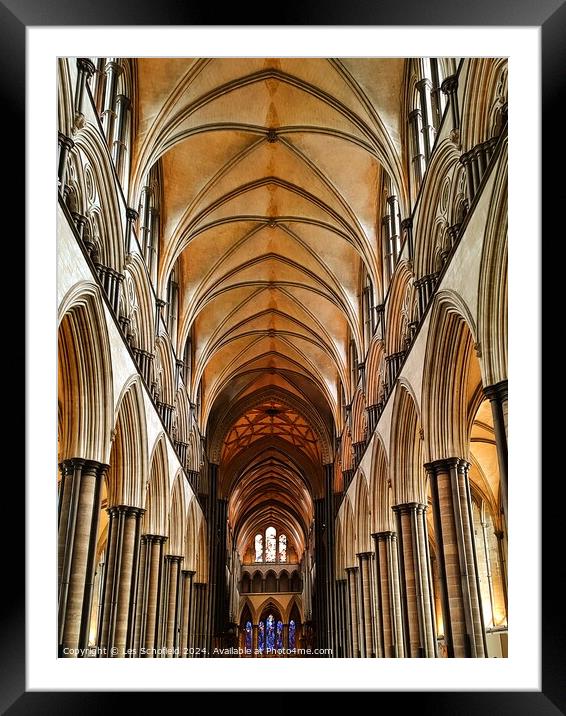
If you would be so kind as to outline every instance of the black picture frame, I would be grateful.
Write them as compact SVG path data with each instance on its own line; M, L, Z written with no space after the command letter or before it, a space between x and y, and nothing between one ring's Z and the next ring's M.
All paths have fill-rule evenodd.
M543 184L542 193L542 229L550 237L552 221L556 219L564 202L564 181L555 180L551 168L563 166L556 151L563 144L560 107L566 63L566 3L562 0L435 0L397 0L393 3L334 0L334 4L314 2L307 6L295 3L277 7L245 5L246 18L239 4L222 11L223 25L304 25L519 26L541 27L542 61L542 154ZM4 141L15 149L14 160L3 168L7 178L4 200L14 216L25 216L24 196L25 94L26 26L137 25L214 25L219 10L210 3L190 4L172 0L141 0L126 4L111 0L11 0L0 0L0 70L5 128ZM563 551L563 484L559 459L551 475L552 491L543 489L542 626L542 690L538 692L379 692L379 709L389 703L396 708L416 708L418 712L464 716L468 714L550 716L566 712L566 654L563 625L564 599L559 586L565 575ZM132 708L131 694L92 692L86 699L83 692L27 692L25 680L25 566L23 508L25 496L19 461L7 458L5 463L6 477L14 493L7 508L16 516L15 527L4 527L3 569L8 577L3 582L7 606L0 612L2 643L0 654L0 709L9 715L98 713L107 703L113 708ZM157 693L145 693L144 712L159 706ZM33 409L33 396L27 396L27 410ZM537 389L539 377L530 375L529 380ZM26 434L28 451L33 437ZM563 235L563 225L555 237ZM16 311L18 324L22 313ZM34 483L28 474L28 486Z

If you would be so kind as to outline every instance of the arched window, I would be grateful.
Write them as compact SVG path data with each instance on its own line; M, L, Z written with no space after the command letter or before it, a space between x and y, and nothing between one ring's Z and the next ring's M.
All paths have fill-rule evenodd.
M252 649L252 623L248 620L245 627L245 651L251 653Z
M296 626L295 622L292 618L289 623L288 648L292 650L296 649Z
M255 537L255 562L259 562L263 561L263 538L261 534L257 534Z
M258 625L258 650L260 654L263 654L265 647L265 623L261 620Z
M374 299L372 282L364 266L363 270L364 274L363 278L362 297L362 317L366 346L369 346L375 328L374 315Z
M279 537L279 545L278 556L280 562L287 562L287 538L285 534L281 534Z
M391 279L400 254L401 244L401 236L400 225L401 221L399 205L397 197L397 192L389 176L386 175L383 184L383 213L382 226L383 246L384 268L384 284L387 285Z
M159 163L155 163L148 173L144 186L141 193L139 209L140 242L152 284L155 286L157 282L157 271L159 255L160 205L161 191Z
M266 647L267 653L272 653L275 647L275 624L273 615L269 614L266 621Z
M177 335L179 291L179 268L177 262L170 274L167 289L167 328L173 346L176 351L177 341Z
M276 531L274 527L267 527L265 534L266 541L265 546L265 562L276 562Z

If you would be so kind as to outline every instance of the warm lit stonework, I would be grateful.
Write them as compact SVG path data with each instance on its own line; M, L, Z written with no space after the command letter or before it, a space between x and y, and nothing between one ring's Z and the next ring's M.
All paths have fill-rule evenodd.
M58 106L59 505L58 518L59 655L105 657L179 658L319 656L380 658L507 657L507 62L503 59L129 59L92 57L59 59Z

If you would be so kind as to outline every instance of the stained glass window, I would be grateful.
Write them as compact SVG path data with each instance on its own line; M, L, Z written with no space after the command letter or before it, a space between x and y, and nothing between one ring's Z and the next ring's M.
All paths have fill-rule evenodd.
M283 648L283 626L282 621L278 620L277 622L276 635L276 649L278 650L282 650Z
M289 624L289 649L295 650L296 646L295 647L296 642L295 638L296 626L294 620L291 620Z
M245 648L246 652L251 653L252 647L252 625L250 621L247 621L245 629Z
M267 617L266 624L266 640L267 654L273 651L275 647L275 639L274 618L272 614Z
M265 555L265 562L276 562L276 531L274 527L267 527L265 534L266 538Z
M257 534L255 537L255 562L259 562L263 561L263 538L261 534Z
M287 539L286 535L282 534L279 537L279 562L286 562L287 554Z
M265 643L265 626L263 621L260 621L258 627L258 649L260 653L264 653Z

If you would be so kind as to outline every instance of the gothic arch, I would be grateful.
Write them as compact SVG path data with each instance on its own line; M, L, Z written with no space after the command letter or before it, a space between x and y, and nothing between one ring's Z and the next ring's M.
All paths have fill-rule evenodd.
M428 457L430 461L452 457L466 458L469 449L468 422L469 373L474 343L472 331L465 316L449 295L439 294L435 298L432 310L424 363L423 388L423 413L427 436Z
M108 475L108 506L124 505L142 507L144 490L147 479L148 464L147 447L148 440L141 382L138 376L133 376L125 384L117 404L115 426L113 433L111 457Z
M383 340L374 338L369 349L366 361L367 404L372 407L383 401L384 397L385 365L385 360Z
M371 529L372 533L378 532L391 531L395 531L392 510L392 493L388 462L385 447L379 434L376 434L373 451L372 464L372 470L370 484L371 513Z
M166 333L158 336L155 345L155 375L154 379L157 384L156 392L157 400L162 403L172 406L174 404L175 388L175 368L173 364L173 352L170 340Z
M185 557L185 542L184 538L186 531L186 511L187 498L184 473L179 469L175 478L171 494L171 503L169 517L169 538L166 550L168 554Z
M126 259L123 298L126 316L131 322L129 339L133 347L141 349L149 353L153 353L154 343L155 303L152 295L152 291L146 267L142 257L136 252L131 252Z
M340 446L341 462L341 466L342 472L348 471L353 469L353 450L351 433L349 427L346 427L343 432Z
M74 140L76 151L80 151L88 161L97 195L103 225L100 240L100 263L119 272L122 271L125 258L124 227L115 189L114 170L108 157L108 150L102 143L102 139L98 130L88 123L76 133Z
M169 494L168 461L164 435L161 434L154 447L150 463L150 476L146 488L146 495L144 521L144 530L145 534L168 536Z
M81 281L70 290L62 301L59 310L58 353L59 412L61 420L59 431L61 442L59 449L61 459L80 457L106 463L110 450L110 435L113 424L112 408L113 404L112 367L105 315L102 301L97 285Z
M417 405L412 392L404 382L399 382L396 389L393 410L390 450L390 472L393 484L393 497L395 505L412 502L427 503L427 493L424 467L423 434Z
M210 443L209 452L211 461L218 464L221 458L222 446L228 432L237 418L251 408L263 404L266 400L273 399L295 409L305 417L314 430L320 444L323 465L332 462L333 453L331 440L327 430L317 413L304 401L284 390L277 388L272 388L268 391L262 391L251 395L237 402L218 422Z
M411 339L411 329L410 324L416 321L416 310L417 304L412 271L409 262L403 261L397 267L390 287L388 299L386 305L386 316L385 320L386 332L385 346L388 355L396 354L407 349Z
M419 278L438 273L443 265L442 252L447 254L451 247L448 229L454 223L461 222L463 209L455 199L460 196L460 204L465 200L465 177L463 168L459 160L460 154L457 148L448 138L436 148L427 171L427 179L420 205L419 216L415 226L414 245L415 258L414 263L415 276Z
M461 138L462 146L465 152L478 144L498 135L501 129L506 111L507 97L507 71L508 64L506 58L479 58L471 66L465 83L461 113L462 117Z
M362 390L358 389L353 400L351 414L352 436L352 441L354 444L367 441L367 426L366 403L365 396Z

